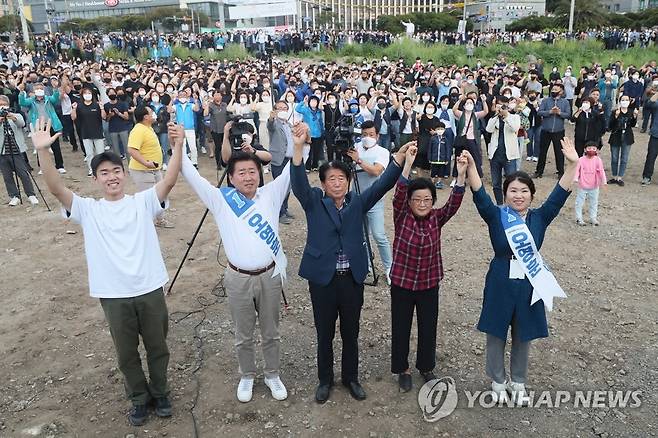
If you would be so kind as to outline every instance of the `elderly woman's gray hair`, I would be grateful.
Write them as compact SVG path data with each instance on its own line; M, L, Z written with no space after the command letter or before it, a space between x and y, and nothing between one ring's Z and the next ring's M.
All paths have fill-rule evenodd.
M4 103L9 104L10 102L9 97L5 95L0 95L0 103Z

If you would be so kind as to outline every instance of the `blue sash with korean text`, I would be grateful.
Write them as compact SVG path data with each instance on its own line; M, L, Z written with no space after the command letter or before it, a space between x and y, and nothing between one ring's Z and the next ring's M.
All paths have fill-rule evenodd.
M562 297L566 299L566 295L551 272L545 264L541 255L538 250L533 237L526 223L516 211L506 206L500 208L500 214L501 222L511 249L516 258L509 263L518 263L523 272L533 286L533 292L531 300L531 306L541 299L548 310L553 310L553 297Z
M275 229L258 210L255 202L247 198L234 188L228 187L222 187L220 191L224 199L233 212L244 224L245 232L257 236L257 240L262 243L263 248L271 255L275 263L275 267L272 277L280 274L283 282L286 278L286 273L287 259L282 248L280 239Z

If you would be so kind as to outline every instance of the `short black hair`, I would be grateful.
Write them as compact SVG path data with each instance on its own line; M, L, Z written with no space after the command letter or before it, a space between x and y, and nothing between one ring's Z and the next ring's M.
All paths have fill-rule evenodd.
M319 177L321 182L325 182L327 172L331 169L335 169L341 171L345 176L349 184L351 177L351 170L348 164L341 161L332 161L330 162L326 162L321 165L319 169Z
M362 123L361 128L362 132L365 129L375 128L376 127L374 121L375 120L367 120Z
M114 152L110 151L105 151L93 157L90 164L92 171L93 176L96 177L97 168L104 162L110 162L115 165L119 166L125 171L123 163L121 157Z
M418 190L428 189L431 193L432 199L432 204L436 203L436 188L434 184L430 179L426 178L415 178L410 181L407 188L407 198L410 200L414 192Z
M242 151L235 151L232 155L227 164L227 172L231 177L235 170L236 163L241 162L247 161L251 161L255 163L260 173L260 170L262 163L259 157L254 154Z
M138 123L142 122L144 118L148 113L148 107L145 105L140 105L135 109L134 114L135 119L137 123Z
M533 199L536 192L536 188L534 182L530 176L526 172L518 171L506 176L503 185L503 194L506 194L508 188L511 183L515 181L518 181L523 184L527 185L530 190L531 194L531 199Z
M593 147L599 148L599 143L596 141L588 140L590 141L586 141L584 145L584 148Z

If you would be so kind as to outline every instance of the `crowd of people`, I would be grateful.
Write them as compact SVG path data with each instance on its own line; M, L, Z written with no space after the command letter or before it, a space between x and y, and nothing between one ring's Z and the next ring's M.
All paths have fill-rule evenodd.
M272 71L265 60L151 60L141 63L66 59L0 65L0 120L3 124L0 165L12 207L21 203L18 179L31 204L39 203L30 184L30 169L38 167L51 193L60 200L69 218L81 224L84 234L91 297L100 298L132 405L130 424L143 425L151 403L159 417L172 415L167 378L167 314L163 286L168 282L155 227L173 227L165 217L169 194L180 172L215 218L228 261L224 282L233 319L240 378L235 396L242 402L251 401L256 374L254 330L258 320L262 339L265 383L277 401L289 396L280 376L279 306L288 266L279 226L300 222L287 207L291 190L306 215L307 237L298 274L308 281L317 337L318 403L327 402L334 384L333 341L338 318L342 343L342 383L357 401L367 397L359 381L359 324L365 278L373 267L363 231L368 228L376 244L391 292L392 330L391 372L397 375L401 391L410 391L413 385L408 357L411 323L416 311L419 331L416 366L424 382L435 379L439 284L443 276L441 229L462 205L466 185L470 187L477 210L486 223L495 255L487 272L479 329L486 334L486 367L496 399L525 404L530 341L548 336L545 308L551 309L553 296L565 296L540 255L546 229L568 199L573 182L578 184L575 221L582 226L584 202L589 201L589 223L598 225L598 189L607 183L623 186L635 125L650 133L641 184L650 185L658 152L658 68L654 60L638 66L621 64L576 66L561 71L540 61L523 65L500 58L490 66L478 61L469 66L441 65L419 58L413 63L385 58L355 63L309 63L275 59ZM104 194L101 200L80 197L66 188L59 175L66 173L62 148L68 148L86 160L87 173ZM558 183L544 204L534 209L535 179L543 177L552 143ZM230 186L219 188L199 175L199 165L226 169ZM393 245L386 236L385 194L393 188ZM145 378L137 350L140 335L146 348L150 381ZM512 360L509 376L504 367L505 339L512 328ZM612 148L609 181L599 153L606 142ZM437 190L451 190L446 204L436 209ZM487 163L493 199L486 192L482 180ZM124 193L128 174L138 191L133 196ZM312 187L308 175L317 171L321 187ZM575 133L572 141L565 133L571 122ZM29 137L37 155L35 161L25 137ZM513 290L513 299L501 298Z

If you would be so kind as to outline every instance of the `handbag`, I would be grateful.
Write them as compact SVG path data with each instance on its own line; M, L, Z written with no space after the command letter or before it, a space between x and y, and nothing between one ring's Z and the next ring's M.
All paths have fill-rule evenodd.
M454 142L454 146L455 150L461 150L465 149L468 143L468 140L466 135L461 135L457 136ZM471 124L472 119L474 116L472 113L469 119L465 132L468 132L469 129Z

